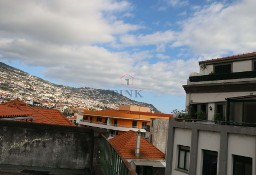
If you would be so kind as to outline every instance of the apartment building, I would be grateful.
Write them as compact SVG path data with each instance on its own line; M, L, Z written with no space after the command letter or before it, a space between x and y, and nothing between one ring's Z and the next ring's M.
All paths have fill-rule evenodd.
M188 111L196 118L196 114L200 114L203 119L204 116L209 120L214 120L214 117L225 118L231 121L246 122L256 122L256 120L252 121L247 121L254 119L249 119L250 113L252 113L256 103L253 102L255 98L256 92L256 52L250 53L226 57L208 60L199 62L200 72L198 73L192 73L188 80L187 85L183 86L186 93L186 106ZM242 115L241 121L237 119Z
M200 69L200 73L193 73L189 78L187 84L183 86L186 93L186 104L188 114L179 115L169 121L168 142L167 146L166 167L165 175L256 175L256 116L255 118L256 108L256 52L203 61L199 62Z
M151 112L149 108L136 106L120 106L118 110L103 110L99 111L85 110L84 113L83 120L78 121L78 124L83 126L90 127L94 127L108 129L112 137L122 133L126 131L133 131L137 132L139 130L145 135L147 131L149 132L150 125L151 121L151 119L159 119L157 118L169 120L168 119L173 116L170 114L155 113Z

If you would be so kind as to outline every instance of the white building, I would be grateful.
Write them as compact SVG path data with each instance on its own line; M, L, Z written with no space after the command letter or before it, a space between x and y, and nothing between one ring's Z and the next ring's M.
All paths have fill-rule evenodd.
M189 116L182 118L170 119L169 127L166 162L166 175L256 175L256 92L256 52L246 54L203 61L199 62L200 69L200 73L190 76L187 85L183 86L186 92L186 104Z
M244 115L238 122L250 123L249 115L256 106L253 102L255 98L254 95L256 95L256 52L246 54L233 56L203 61L199 62L200 69L200 73L193 73L189 78L187 84L183 86L186 93L186 106L188 111L196 118L198 113L205 113L208 120L214 120L214 117L223 117L233 121L238 120L237 116ZM246 99L250 101L250 103L230 103L230 111L227 111L228 104L227 101L233 102L239 100L241 101ZM230 112L233 118L227 118ZM256 123L256 119L252 121ZM242 115L242 110L244 112Z

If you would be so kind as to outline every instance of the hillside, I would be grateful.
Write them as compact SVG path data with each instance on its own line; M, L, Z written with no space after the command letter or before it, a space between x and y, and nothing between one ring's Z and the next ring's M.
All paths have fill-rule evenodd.
M58 106L79 107L91 109L101 109L110 108L115 109L121 104L128 104L144 106L150 107L154 111L159 111L151 104L149 104L132 100L116 92L109 90L89 88L90 87L77 88L55 84L29 74L25 72L0 62L0 95L1 101L7 101L13 99L19 98L25 101L30 102L34 101L40 105L51 108Z

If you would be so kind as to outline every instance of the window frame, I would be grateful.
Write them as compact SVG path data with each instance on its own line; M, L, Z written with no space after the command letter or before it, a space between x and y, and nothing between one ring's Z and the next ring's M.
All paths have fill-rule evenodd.
M189 162L188 169L186 169L187 165L186 163L187 163L187 153L191 154L190 153L190 147L188 146L178 145L178 159L177 168L184 171L189 172L190 160L188 162ZM180 157L181 159L180 155L182 150L183 151L185 152L184 157L184 167L181 167L180 162Z
M256 59L252 60L252 71L256 71L256 64L255 66L256 60L254 60Z
M203 156L202 161L203 159L202 166L202 174L204 174L204 167L206 164L206 159L207 157L209 161L209 157L206 156L216 156L216 167L214 168L216 168L215 172L216 170L216 175L219 173L217 173L218 169L219 158L219 154L218 151L212 150L210 150L202 149L202 158ZM212 167L211 168L212 170Z
M214 74L228 74L226 73L216 73L216 66L221 66L230 65L230 72L228 73L232 73L233 71L233 64L231 63L224 63L222 64L214 64L213 66L213 70Z
M97 117L97 120L96 121L100 123L102 122L102 117Z
M226 109L227 105L226 102L218 102L216 103L215 104L215 109L214 113L215 115L220 114L220 115L222 114L218 113L218 106L222 106L223 116L222 115L223 119L226 119L226 113L227 113Z
M114 119L114 126L118 126L118 120L116 119Z
M250 158L251 167L251 169L252 167L251 172L253 172L253 158L252 157L248 157L240 155L237 155L233 154L232 157L233 161L233 165L232 169L233 169L232 175L235 175L235 171L236 165L235 167L236 163L235 164L236 159L239 159L241 164L242 161L243 165L243 166L250 161L248 161Z
M142 121L142 129L146 129L147 127L147 122L146 121Z
M136 121L132 121L132 128L137 128L138 124L138 122ZM136 123L136 125L133 124Z

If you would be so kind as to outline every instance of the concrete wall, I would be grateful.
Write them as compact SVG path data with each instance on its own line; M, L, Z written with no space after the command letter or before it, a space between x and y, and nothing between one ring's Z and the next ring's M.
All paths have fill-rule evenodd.
M247 61L243 61L233 62L233 72L241 72L248 71L252 71L252 60L245 60Z
M155 119L153 119L152 122L153 122L153 126L149 129L151 130L150 132L152 136L151 139L151 143L164 153L166 152L166 146L167 142L168 130L169 120Z
M213 71L213 65L206 65L206 68L204 69L203 70L200 66L200 74L203 75L210 75L208 74L213 73L214 69Z
M122 105L117 109L122 110L134 111L147 112L151 112L150 108L141 106L131 105Z
M88 168L90 169L92 165L93 149L94 144L93 143L93 131L90 129L74 127L70 127L54 125L47 125L31 123L15 122L0 121L0 164L20 165L29 166L53 168L83 169Z
M203 150L217 151L219 155L220 141L220 137L219 133L215 132L201 131L199 131L198 145L198 149L197 170L197 174L202 174L203 156Z
M231 156L236 155L242 155L246 157L251 157L253 160L253 165L255 165L255 157L256 153L255 151L256 145L255 141L256 141L255 137L251 136L240 135L230 134L228 138L228 162L232 162L233 157ZM232 163L228 163L227 172L229 174L233 174L233 167ZM256 173L255 166L253 166L253 169L252 174L254 174Z
M81 121L83 118L83 114L77 113L74 114L74 115L76 118L76 124L80 123L78 122Z
M207 119L210 120L214 120L215 113L215 109L216 105L215 103L209 103L208 106L208 110L207 109L208 117ZM212 110L209 109L211 106L212 108Z
M192 134L191 130L187 129L177 129L179 128L175 129L174 137L173 150L173 157L172 168L173 166L172 173L174 175L180 175L187 174L182 172L177 169L178 165L177 159L178 159L178 145L187 146L191 147L191 140ZM167 143L170 144L172 143Z
M182 122L176 121L173 118L169 123L169 128L168 145L166 161L166 175L198 175L202 174L203 158L203 150L218 151L217 175L233 175L233 155L243 156L252 158L253 162L252 163L252 174L256 174L256 127L245 127L226 125L221 125L215 124L195 122ZM189 173L177 169L178 154L177 146L179 145L190 146L190 168Z

